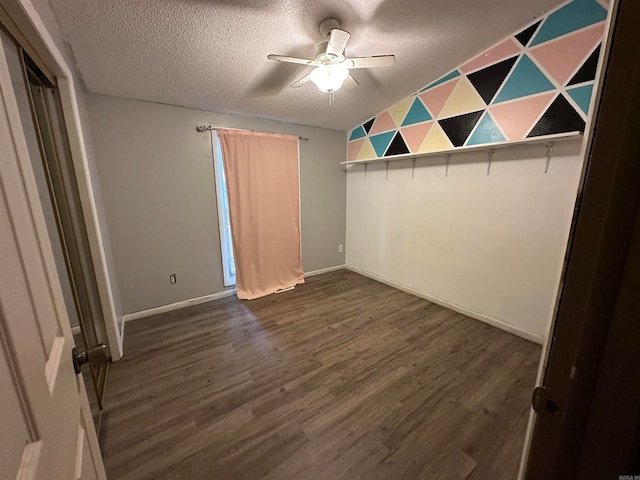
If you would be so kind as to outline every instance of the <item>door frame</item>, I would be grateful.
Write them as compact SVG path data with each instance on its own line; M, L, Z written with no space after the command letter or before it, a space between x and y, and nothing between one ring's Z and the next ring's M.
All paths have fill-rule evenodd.
M577 204L573 230L554 324L550 333L546 365L541 383L547 390L549 398L559 406L557 414L535 414L534 427L524 475L528 479L610 478L631 473L625 470L637 456L640 428L640 408L637 399L640 394L640 325L637 321L640 302L637 293L640 288L639 234L640 182L640 78L640 4L635 0L621 0L613 5L617 8L597 112L582 194Z
M95 271L99 295L104 317L106 331L112 360L119 360L123 355L124 324L121 313L116 310L114 293L110 279L103 238L103 230L100 224L85 140L88 134L83 127L77 95L78 88L73 73L31 0L1 0L1 5L24 39L29 42L27 51L35 53L40 61L55 77L60 97L64 119L67 131L72 161L74 166L83 214L85 220L93 265ZM30 204L40 203L38 192L29 188L28 193ZM58 278L55 264L47 265L47 276ZM47 228L44 224L38 228Z
M67 310L57 271L49 234L40 202L31 160L24 134L11 78L4 50L0 48L0 116L3 120L0 144L3 148L2 165L3 226L1 233L4 251L8 258L2 288L2 309L0 315L0 354L8 361L9 379L20 405L20 411L2 412L12 416L21 416L27 428L27 435L19 465L18 478L58 478L62 472L74 472L76 478L85 473L94 472L92 478L107 479L84 383L81 377L74 372L71 356L73 341ZM72 439L74 450L65 456L70 440L67 428L77 427L77 438ZM18 432L2 430L3 442Z

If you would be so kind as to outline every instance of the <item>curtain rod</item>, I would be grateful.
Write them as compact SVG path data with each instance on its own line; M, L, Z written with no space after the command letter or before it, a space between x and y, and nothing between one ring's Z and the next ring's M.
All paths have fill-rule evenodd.
M276 134L273 132L263 132L254 130L223 127L215 127L211 125L205 126L203 125L195 127L197 132L202 132L216 130L216 131L220 129L221 128L223 129L234 130L249 131L261 133L272 133ZM308 141L310 139L307 137L298 136L297 138L300 140L304 141Z

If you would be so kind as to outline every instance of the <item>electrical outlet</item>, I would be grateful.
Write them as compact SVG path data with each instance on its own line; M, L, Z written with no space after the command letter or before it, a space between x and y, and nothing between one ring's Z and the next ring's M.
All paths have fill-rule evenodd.
M170 280L170 284L174 284L177 283L177 278L175 272L174 274L170 274L169 278Z
M344 249L343 243L342 245L341 243L338 247L338 251L339 253L343 253Z

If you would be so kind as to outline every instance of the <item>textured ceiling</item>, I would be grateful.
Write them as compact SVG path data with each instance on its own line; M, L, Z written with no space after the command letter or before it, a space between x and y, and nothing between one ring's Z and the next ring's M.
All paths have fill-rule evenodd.
M554 0L205 0L49 0L85 87L89 92L165 103L212 111L268 118L307 125L346 130L378 113L504 37L523 27L545 11L564 2ZM317 27L321 20L330 16L340 19L343 28L352 34L346 49L347 57L394 53L398 60L393 67L351 71L361 85L353 90L338 90L334 106L329 106L328 96L309 83L296 90L287 86L308 72L310 67L268 61L266 55L272 53L313 58L315 45L322 41Z

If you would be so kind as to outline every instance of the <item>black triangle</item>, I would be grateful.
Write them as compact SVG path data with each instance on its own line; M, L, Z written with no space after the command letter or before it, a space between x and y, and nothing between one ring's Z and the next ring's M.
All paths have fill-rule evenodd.
M363 124L363 127L366 133L368 134L375 120L375 117Z
M490 66L468 75L468 78L486 103L488 105L511 70L518 56L513 57Z
M585 123L581 116L580 116L561 93L553 102L530 132L528 137L532 137L546 135L576 131L584 131L585 127Z
M441 120L438 121L440 125L455 147L462 146L480 118L480 117L484 111L482 109L481 111L473 112L462 115Z
M523 47L526 47L527 43L530 41L534 34L541 21L539 21L514 36L521 43Z
M596 49L587 59L583 64L578 71L569 82L568 85L573 85L589 81L594 80L597 68L600 51L600 44Z
M405 143L403 138L400 133L401 132L396 132L396 133L386 152L383 156L389 156L410 153Z

